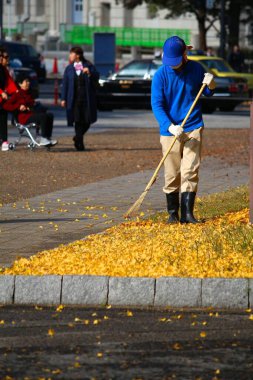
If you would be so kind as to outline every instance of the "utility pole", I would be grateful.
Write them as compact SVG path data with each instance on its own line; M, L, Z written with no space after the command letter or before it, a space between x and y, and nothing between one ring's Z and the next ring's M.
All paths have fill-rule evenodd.
M226 58L225 55L226 39L226 35L225 18L225 0L221 0L221 4L220 21L220 54L222 58Z
M6 0L6 4L8 5L8 39L11 39L11 0Z
M249 191L250 195L250 223L253 224L253 101L251 102L250 111L250 187Z
M4 39L3 30L3 0L0 0L0 40L3 40Z

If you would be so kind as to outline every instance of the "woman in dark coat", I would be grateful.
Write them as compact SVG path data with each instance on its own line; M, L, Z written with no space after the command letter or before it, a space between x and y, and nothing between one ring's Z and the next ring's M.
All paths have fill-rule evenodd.
M61 103L62 107L66 107L68 119L68 124L70 125L74 123L75 129L75 136L73 139L75 147L79 152L85 149L83 139L84 134L87 132L92 123L96 122L97 118L96 86L98 85L99 74L91 63L84 58L83 51L80 47L73 47L70 51L69 59L71 63L66 68L64 73L62 86Z

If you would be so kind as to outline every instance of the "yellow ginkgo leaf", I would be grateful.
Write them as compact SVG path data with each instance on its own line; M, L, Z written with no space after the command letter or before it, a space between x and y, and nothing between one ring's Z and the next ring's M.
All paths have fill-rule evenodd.
M177 343L174 343L172 347L174 350L178 350L182 349L182 347L180 343L176 342Z
M51 337L52 337L56 334L55 333L54 329L50 329L49 328L48 333L47 335Z
M59 305L56 309L57 312L60 312L64 309L64 305Z

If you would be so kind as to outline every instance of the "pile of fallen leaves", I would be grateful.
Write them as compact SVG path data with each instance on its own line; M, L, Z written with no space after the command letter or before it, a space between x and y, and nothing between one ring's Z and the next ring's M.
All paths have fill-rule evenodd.
M124 223L106 230L104 234L92 235L83 240L76 241L67 245L62 245L55 249L42 252L28 259L22 258L14 262L13 267L2 270L3 274L43 275L48 274L74 274L120 276L143 276L152 277L169 276L212 277L253 277L253 228L249 223L247 208L238 212L228 213L220 217L210 219L205 223L197 225L170 225L160 221L147 220Z

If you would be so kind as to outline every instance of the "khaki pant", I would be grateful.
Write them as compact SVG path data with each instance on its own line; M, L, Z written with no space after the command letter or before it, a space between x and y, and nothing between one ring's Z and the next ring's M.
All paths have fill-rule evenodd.
M175 143L164 164L165 176L165 185L163 189L164 193L179 192L181 187L181 192L197 192L199 176L198 175L201 158L201 151L203 127L200 128L187 133L183 133ZM160 140L162 147L163 155L167 151L173 140L174 136L161 136Z

